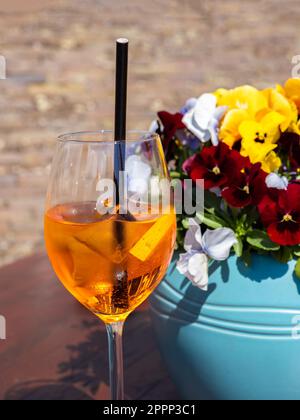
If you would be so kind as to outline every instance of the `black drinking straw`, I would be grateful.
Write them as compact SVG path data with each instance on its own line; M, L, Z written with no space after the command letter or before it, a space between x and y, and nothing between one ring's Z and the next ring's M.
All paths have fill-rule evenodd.
M127 102L127 88L128 66L128 48L129 42L126 38L121 38L116 41L116 46L117 50L116 55L116 87L115 96L116 94L115 103L115 141L126 141L126 124Z
M126 138L126 128L127 106L127 89L128 67L128 47L129 43L127 39L121 38L116 41L116 76L115 99L115 134L114 132L115 146L114 173L116 188L116 205L120 205L120 199L119 195L120 189L120 173L125 171Z
M121 173L125 171L126 145L126 126L127 104L127 89L128 67L128 40L122 38L117 40L116 45L116 76L115 99L115 127L114 138L115 142L114 151L114 176L116 192L116 206L119 214L121 209L120 197ZM115 284L113 294L113 303L116 308L127 309L129 304L128 301L128 295L127 272L122 269L122 267L118 267L117 271L115 274ZM120 220L115 223L115 231L117 242L121 252L124 244L124 232L123 225ZM127 219L123 215L118 216Z

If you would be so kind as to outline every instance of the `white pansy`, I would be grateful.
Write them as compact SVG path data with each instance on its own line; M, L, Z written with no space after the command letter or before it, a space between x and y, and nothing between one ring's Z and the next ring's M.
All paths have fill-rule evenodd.
M185 114L191 110L191 109L195 107L197 102L197 98L191 98L187 100L184 106L181 111L184 115Z
M180 255L179 261L177 263L177 268L181 274L185 275L192 283L206 292L208 288L208 258L220 261L224 261L229 257L232 246L236 244L237 242L236 236L232 230L228 228L221 228L213 230L207 230L202 236L200 225L193 219L189 219L189 229L186 235L184 246L186 253Z
M176 164L176 160L170 160L168 163L168 167L169 171L175 171L177 166Z
M233 245L237 244L237 240L235 234L231 229L227 228L219 228L214 230L207 230L204 234L202 239L203 247L204 252L212 259L220 261L224 261L229 257L231 249Z
M287 190L289 182L287 178L286 177L282 177L275 173L270 173L266 178L266 184L268 188L273 188L281 190Z
M202 242L202 235L200 226L196 221L195 219L189 219L189 228L186 234L184 244L184 248L187 252L194 251L203 251Z
M219 126L220 121L224 115L228 108L226 107L217 107L217 99L214 95L210 94L204 94L197 100L193 108L190 109L185 115L182 120L186 127L198 138L203 142L212 141L213 145L217 146L219 142L218 138Z
M156 133L159 129L160 128L159 124L157 120L155 120L150 124L149 131L151 133Z
M206 255L199 253L195 252L191 253L181 254L179 260L177 264L177 268L181 274L185 275L194 285L203 290L207 292L208 286L208 260Z

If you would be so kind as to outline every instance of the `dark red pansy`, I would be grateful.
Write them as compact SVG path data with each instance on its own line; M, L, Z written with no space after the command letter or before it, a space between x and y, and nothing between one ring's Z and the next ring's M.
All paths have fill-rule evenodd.
M164 141L164 146L168 148L169 144L175 136L177 130L185 129L186 128L182 121L184 115L180 113L172 114L165 111L158 112L158 116L163 125L164 129L163 131Z
M280 141L280 147L287 153L293 170L299 170L300 166L300 138L299 134L286 132L282 134Z
M291 144L289 154L289 158L292 168L298 171L300 168L300 137L299 134L296 140Z
M289 185L287 190L276 190L272 189L262 200L258 207L263 223L267 230L269 236L272 241L283 246L294 246L300 244L300 183L293 183Z
M248 158L244 158L237 152L231 149L224 143L219 143L219 146L204 147L200 153L193 156L186 161L183 166L183 170L187 173L190 178L195 181L204 179L204 183L205 189L209 189L218 187L222 188L229 184L232 178L234 178L245 166L249 162Z
M233 207L239 208L243 208L250 205L257 206L267 192L266 179L267 174L261 169L261 164L259 163L253 165L249 162L245 166L243 171L236 174L232 180L231 185L227 186L222 192L223 198Z
M172 114L164 111L160 111L158 115L163 126L162 139L162 143L167 161L169 161L175 158L177 146L175 139L176 133L180 130L182 130L186 128L182 121L184 115L180 113Z

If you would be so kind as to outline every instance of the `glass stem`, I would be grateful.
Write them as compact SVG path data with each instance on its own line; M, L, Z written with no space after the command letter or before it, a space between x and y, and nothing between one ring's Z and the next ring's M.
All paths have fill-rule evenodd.
M122 338L124 325L124 321L105 325L106 327L108 336L109 352L109 366L110 378L111 400L124 400L124 384L123 361L123 351Z

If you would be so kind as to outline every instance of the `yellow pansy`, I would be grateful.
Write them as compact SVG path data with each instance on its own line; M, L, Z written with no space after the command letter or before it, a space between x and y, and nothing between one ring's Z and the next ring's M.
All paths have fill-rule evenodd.
M282 86L278 84L276 86L276 91L284 96L286 96L285 91L283 87L284 86Z
M249 158L252 164L258 163L262 163L262 169L267 173L275 172L280 168L282 164L281 160L273 150L278 146L275 144L265 144L258 148L254 148L247 144L241 149L241 155Z
M224 97L224 96L228 94L228 90L226 89L221 88L216 91L215 92L214 94L217 98L218 105L221 102Z
M220 89L215 92L216 98L217 96L218 106L227 106L229 110L221 124L219 136L221 141L225 142L229 147L233 147L236 142L241 139L239 127L242 122L246 120L255 120L256 115L260 112L267 109L268 105L267 99L261 92L254 88L246 85L232 90Z
M280 125L284 120L283 116L275 112L270 112L263 117L260 122L254 121L245 121L241 123L239 129L242 140L241 149L241 155L249 157L251 162L254 163L261 162L264 170L269 173L279 168L281 164L280 160L273 151L277 147L276 143L280 137Z
M237 141L241 139L241 135L239 129L242 122L250 118L248 112L244 110L240 109L234 109L229 111L225 116L220 128L219 137L221 141L225 143L231 148Z
M249 115L249 117L255 118L256 114L262 110L268 108L268 103L267 99L264 94L255 88L250 86L245 85L231 90L220 89L215 92L218 102L218 106L228 106L230 110L235 109L240 109L246 111Z
M300 112L300 78L292 78L287 81L284 87L285 93L287 97L288 98L296 104L298 111L299 114Z
M267 173L275 172L282 166L282 162L281 160L274 151L269 152L262 161L262 169Z
M292 122L296 122L298 118L298 114L297 109L294 103L290 102L283 94L279 92L279 85L276 90L271 88L263 90L262 93L265 97L268 103L268 107L266 110L262 110L257 116L258 120L263 114L267 115L270 111L274 111L284 117L284 119L280 126L282 131L286 131Z
M293 122L288 129L288 132L293 133L295 133L299 135L300 137L300 121L299 119L298 123Z
M282 124L284 117L276 112L270 112L264 116L260 121L244 121L240 126L239 130L243 141L252 142L253 146L263 144L269 143L273 144L277 142L280 137L280 124Z

